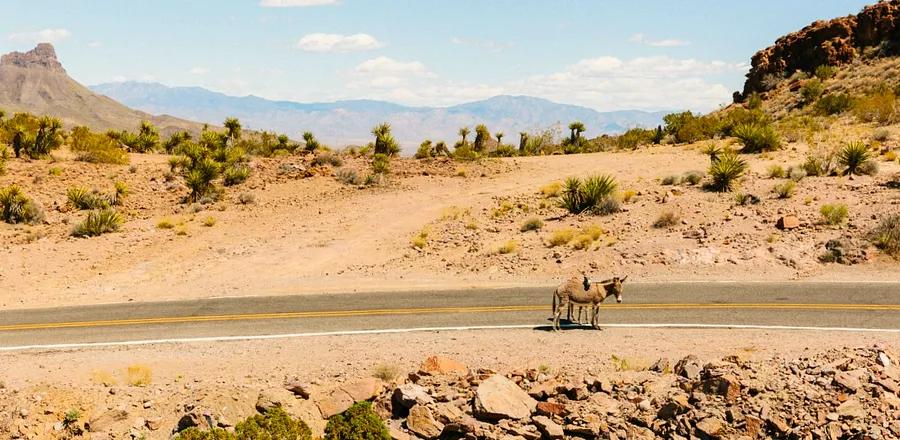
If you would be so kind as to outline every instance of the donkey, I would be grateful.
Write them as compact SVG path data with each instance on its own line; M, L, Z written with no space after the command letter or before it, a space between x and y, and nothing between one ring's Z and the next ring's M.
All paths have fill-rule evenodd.
M598 329L598 316L600 303L610 296L615 296L617 302L622 303L622 283L626 281L628 276L623 278L615 277L611 279L591 283L587 281L583 282L576 277L570 279L556 288L553 294L553 329L557 332L560 328L560 319L563 312L571 303L581 307L591 306L591 326ZM585 290L585 286L590 287Z

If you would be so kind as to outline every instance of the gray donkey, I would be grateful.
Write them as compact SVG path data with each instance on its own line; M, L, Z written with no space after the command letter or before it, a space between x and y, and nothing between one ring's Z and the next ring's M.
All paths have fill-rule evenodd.
M627 280L627 276L623 278L616 277L598 282L592 282L585 276L583 280L576 277L571 278L556 288L553 294L553 327L556 332L560 329L560 319L563 312L572 304L582 307L591 306L591 327L598 328L597 320L599 311L599 304L610 296L615 296L617 302L622 303L622 283Z

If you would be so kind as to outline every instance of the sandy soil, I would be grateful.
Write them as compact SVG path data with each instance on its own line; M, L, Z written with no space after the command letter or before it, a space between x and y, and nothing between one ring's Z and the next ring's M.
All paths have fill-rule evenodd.
M615 380L629 371L618 373L612 356L624 360L630 370L645 368L663 356L673 363L687 354L695 354L704 362L734 355L746 360L795 359L834 349L843 350L877 344L891 354L900 350L900 342L895 335L878 333L743 331L608 329L601 331L569 331L558 334L524 330L420 333L395 335L340 336L208 344L174 344L133 347L40 352L0 353L3 370L0 405L16 413L24 409L31 428L52 438L53 426L70 409L79 409L83 420L88 420L112 408L124 408L129 414L127 422L142 426L146 419L159 423L159 431L149 433L149 438L165 438L185 408L203 407L233 422L252 414L259 391L283 385L286 380L300 379L320 391L343 382L371 376L378 370L391 369L402 375L415 370L428 355L445 355L474 367L505 371L539 368L564 373L599 375ZM130 366L150 373L150 383L145 386L130 386L127 371Z
M732 194L709 193L694 185L663 186L660 178L706 168L709 159L698 152L702 145L652 147L629 152L487 160L479 163L395 160L395 174L386 186L362 189L338 183L325 168L305 178L288 171L303 158L255 159L253 177L242 186L228 188L224 200L207 206L181 204L186 191L179 179L165 182L166 156L134 154L131 167L87 164L62 158L56 162L11 160L0 184L17 183L46 208L48 224L35 226L0 225L3 251L0 260L0 308L9 308L259 294L293 294L306 292L509 286L551 283L576 271L629 274L635 280L900 280L897 262L870 249L867 263L851 266L818 263L826 241L834 237L862 238L884 214L898 211L900 192L890 185L900 171L897 162L882 162L880 174L871 178L807 177L798 183L796 196L786 200L777 199L770 190L783 179L768 179L764 172L770 164L793 165L802 162L807 149L801 142L776 153L746 156L754 172L744 180L741 190L761 197L760 204L737 207ZM622 212L606 217L568 215L538 189L569 176L582 176L606 172L617 178L620 190L635 193ZM114 180L125 180L132 192L122 209L127 221L121 232L85 240L68 237L69 229L85 215L66 208L66 190L75 184L110 192ZM593 224L603 229L603 235L586 250L576 250L570 245L549 248L547 241L554 231L566 228L582 229ZM850 222L836 228L818 224L821 203L845 202L850 208ZM803 225L794 231L778 231L773 223L783 214L797 214ZM670 210L681 220L670 228L651 227L657 216ZM545 223L539 232L520 232L521 223L535 216ZM414 249L410 240L422 230L429 232L425 249ZM514 253L500 254L497 247L512 240L517 244ZM255 204L241 204L237 198L246 192L255 196ZM361 159L348 159L348 167L361 169L367 165ZM158 229L160 220L171 220L175 229ZM207 217L216 217L215 227L202 225ZM868 133L872 128L853 126L857 133Z

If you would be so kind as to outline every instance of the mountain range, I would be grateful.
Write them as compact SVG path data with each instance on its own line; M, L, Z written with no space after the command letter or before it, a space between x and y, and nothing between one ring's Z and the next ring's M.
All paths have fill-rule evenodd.
M92 90L107 96L133 108L156 114L164 113L191 120L220 123L227 117L238 117L247 128L281 132L297 138L302 131L311 130L321 140L333 146L368 143L371 139L370 129L377 124L386 121L392 124L394 134L408 152L424 139L454 141L460 127L485 123L491 131L503 131L513 143L521 131L533 132L577 120L584 122L589 136L620 132L636 126L653 127L661 123L664 112L625 111L601 112L585 107L562 104L529 96L497 96L485 100L446 107L413 107L377 100L353 100L324 103L305 103L270 100L253 96L235 97L197 87L171 87L158 83L136 82L117 82L91 86Z

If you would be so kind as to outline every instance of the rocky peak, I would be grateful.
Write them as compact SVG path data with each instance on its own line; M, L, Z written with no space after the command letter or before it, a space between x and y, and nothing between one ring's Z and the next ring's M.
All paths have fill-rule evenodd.
M764 92L767 88L767 77L783 77L791 74L798 70L811 72L820 65L841 65L851 62L867 48L880 47L879 55L896 55L900 41L900 0L886 0L866 7L858 14L825 21L817 21L799 31L781 37L771 46L756 53L751 60L751 68L744 86L743 93L735 93L735 100L740 101L753 92Z
M39 68L66 73L62 65L58 60L54 47L48 43L40 43L33 49L25 53L19 52L12 52L2 56L0 59L0 66L5 66L10 65L25 68Z

